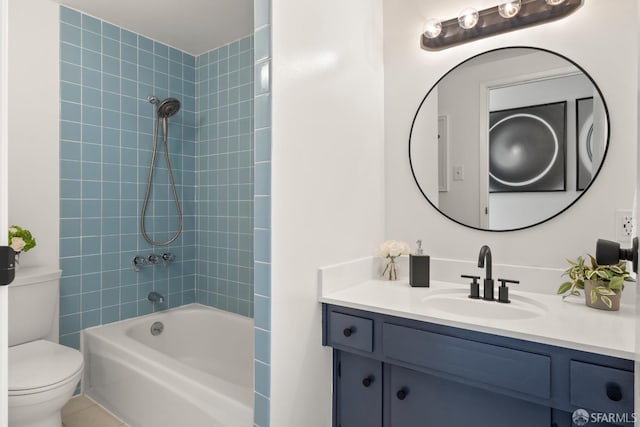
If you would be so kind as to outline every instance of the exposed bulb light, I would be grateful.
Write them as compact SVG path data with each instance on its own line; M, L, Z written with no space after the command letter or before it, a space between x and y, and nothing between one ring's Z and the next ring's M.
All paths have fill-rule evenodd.
M441 33L442 29L442 25L440 19L431 18L424 23L423 29L423 33L426 37L430 39L437 38Z
M479 14L477 10L473 8L465 8L458 16L458 22L460 27L464 29L470 29L476 26L479 20Z
M501 16L506 19L511 18L517 15L521 8L521 0L516 0L514 1L508 1L500 3L498 7L498 11Z
M581 7L586 0L496 0L493 6L483 9L479 11L473 8L465 8L457 16L446 19L429 19L424 23L420 37L421 47L426 50L441 50L474 40L509 32L565 18Z

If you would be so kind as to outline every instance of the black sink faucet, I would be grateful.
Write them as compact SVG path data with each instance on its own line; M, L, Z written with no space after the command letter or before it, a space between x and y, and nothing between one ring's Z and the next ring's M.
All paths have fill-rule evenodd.
M494 281L492 278L492 257L490 248L486 245L481 247L478 260L478 267L485 268L486 264L486 273L484 281L484 294L483 299L494 301Z

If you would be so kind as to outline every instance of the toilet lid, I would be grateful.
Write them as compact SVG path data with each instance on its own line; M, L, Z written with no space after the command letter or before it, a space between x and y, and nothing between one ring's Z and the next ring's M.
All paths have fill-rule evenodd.
M44 388L63 382L83 368L83 357L80 351L45 340L39 340L9 347L8 372L9 391L23 391Z

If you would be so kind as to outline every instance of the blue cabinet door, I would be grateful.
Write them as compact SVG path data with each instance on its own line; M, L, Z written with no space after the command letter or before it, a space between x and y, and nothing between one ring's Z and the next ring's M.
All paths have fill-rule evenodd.
M382 387L383 383L382 372L382 363L373 359L369 359L345 352L338 352L339 374L337 380L336 398L337 410L337 427L382 427Z
M398 427L467 427L471 426L510 427L547 427L552 425L551 410L550 408L444 379L395 366L390 366L386 390L389 410L387 414L387 426ZM481 365L476 369L482 369Z

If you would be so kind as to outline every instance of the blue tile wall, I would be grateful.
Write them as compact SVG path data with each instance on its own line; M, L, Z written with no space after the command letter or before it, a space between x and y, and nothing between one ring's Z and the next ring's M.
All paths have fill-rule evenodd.
M197 301L252 317L255 313L255 425L265 427L270 424L270 230L271 130L269 70L270 64L270 0L255 0L255 34L195 58L173 48L61 6L61 85L60 162L61 170L60 243L63 278L61 282L60 321L61 343L78 348L80 329L149 313L154 309L146 300L147 293L154 289L168 296L165 308ZM183 235L167 249L177 255L176 263L168 267L149 267L136 274L131 268L132 256L157 252L140 237L138 220L151 157L154 111L146 99L151 93L161 98L172 96L182 100L182 110L170 120L170 153L185 221ZM147 226L154 238L165 240L176 225L166 169L160 155ZM254 39L261 55L254 57ZM254 87L254 76L262 82Z
M198 239L196 301L202 303L246 316L253 316L254 286L254 252L253 245L254 211L254 138L253 36L251 35L196 57L196 79L198 136L197 141L197 223Z
M270 397L271 375L270 365L271 343L271 83L270 69L271 55L271 0L254 0L254 23L255 57L254 71L255 81L255 108L254 149L255 159L254 232L255 257L254 264L255 285L254 290L255 333L254 340L255 347L254 378L255 387L254 396L254 422L256 427L270 427Z
M196 127L195 58L176 49L67 8L61 6L60 39L60 102L60 191L60 249L62 270L60 309L60 341L70 346L79 347L79 331L84 328L149 313L154 310L177 306L195 301L196 221ZM184 214L184 231L176 241L168 247L154 248L144 241L140 235L139 218L153 146L154 108L145 98L153 94L160 98L175 97L182 101L182 110L169 119L169 149L179 197ZM166 240L178 226L164 159L164 152L160 148L146 226L155 240ZM169 266L145 267L136 274L131 267L132 258L138 254L162 253L166 251L176 254L176 262ZM152 289L166 295L166 304L154 308L145 298Z

